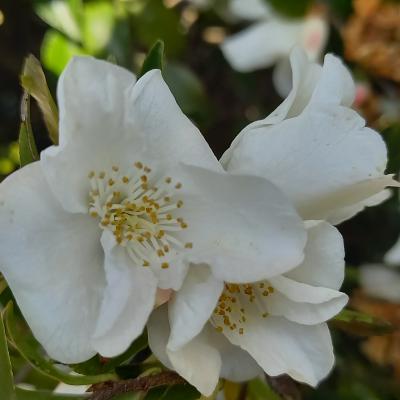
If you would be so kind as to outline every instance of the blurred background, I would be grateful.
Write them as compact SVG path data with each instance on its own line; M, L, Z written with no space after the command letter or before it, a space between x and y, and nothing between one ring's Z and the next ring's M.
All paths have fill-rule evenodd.
M259 0L265 8L250 8L251 0L240 0L242 7L230 4L230 0L197 0L190 1L168 0L31 0L0 0L0 177L4 177L19 166L18 138L22 92L19 79L25 57L31 53L41 60L50 89L54 96L58 77L70 58L75 55L90 55L108 60L138 73L149 47L159 38L165 41L166 59L164 77L182 109L200 129L217 156L221 155L238 132L250 122L267 116L282 100L289 79L284 48L290 44L289 31L296 26L296 41L308 49L310 57L322 62L324 54L331 52L342 57L352 72L358 86L355 106L371 126L382 134L388 146L389 156L388 173L398 173L400 166L400 2L379 0L338 0L324 1L302 0ZM400 400L400 335L396 333L384 336L366 338L359 332L345 332L333 329L338 366L329 378L316 391L305 388L291 388L293 399ZM339 227L345 239L347 268L344 290L352 297L352 306L390 321L400 328L400 304L377 295L371 297L360 282L360 266L367 264L382 264L385 253L394 245L400 234L400 219L398 195L395 191L391 198L381 205L367 210ZM257 44L266 43L265 56L255 56L254 65L241 65L235 59L233 38L245 40L253 25L278 20L280 30L275 37L265 37ZM56 383L31 371L15 352L13 362L17 378L43 388L52 388ZM38 148L43 149L50 144L40 112L32 101L32 125ZM247 395L250 400L272 399L274 395L253 388ZM278 40L279 50L267 47L270 40ZM233 45L222 52L220 44L229 42ZM287 35L287 40L281 44L278 39ZM395 265L391 271L400 274Z

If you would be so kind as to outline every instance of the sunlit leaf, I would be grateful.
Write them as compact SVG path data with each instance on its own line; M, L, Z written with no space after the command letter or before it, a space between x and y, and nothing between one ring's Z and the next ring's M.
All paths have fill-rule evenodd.
M33 336L24 322L17 319L13 311L13 306L10 302L5 309L5 321L8 337L11 342L19 352L23 358L27 360L34 368L43 374L67 384L74 385L87 385L110 380L116 379L115 375L111 373L91 376L76 375L72 375L63 371L56 366L53 361L43 355L39 344Z
M83 400L87 398L86 396L78 395L57 394L52 392L44 391L29 390L20 388L16 388L17 400Z
M39 159L39 155L36 146L34 138L30 121L30 99L29 94L25 92L22 100L21 109L21 121L19 135L19 143L20 161L21 167L26 165Z
M266 382L262 380L257 378L249 382L247 390L249 400L280 400L280 396L279 396L270 388Z
M8 351L7 341L5 333L5 329L3 321L3 317L0 313L0 390L1 398L9 400L15 400L16 396L14 386L13 377L10 359Z
M141 71L139 76L142 76L149 71L153 69L158 69L163 70L164 56L164 42L161 40L157 40L150 50L143 63Z
M82 38L83 48L90 54L96 55L98 53L104 50L110 41L115 23L115 10L113 5L111 2L101 1L89 2L84 5L84 13L82 31Z
M345 331L352 334L363 336L367 336L384 335L393 332L394 328L391 323L382 319L363 313L351 310L345 309L330 321L331 326Z
M73 56L83 55L87 54L83 48L70 41L63 35L55 31L50 30L46 33L42 43L41 52L41 60L45 68L59 76L67 64Z
M58 143L58 110L48 87L44 73L40 63L33 55L29 55L25 60L22 74L20 79L22 87L26 90L28 94L36 100L43 115L46 126L51 140L56 144Z
M36 11L41 18L48 24L55 29L61 32L70 38L76 41L80 41L81 35L78 23L74 11L71 7L68 1L61 0L54 0L44 3L37 3Z

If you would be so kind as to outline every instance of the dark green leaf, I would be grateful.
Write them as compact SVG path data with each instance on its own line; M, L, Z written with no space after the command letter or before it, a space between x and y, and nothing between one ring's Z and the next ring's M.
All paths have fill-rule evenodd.
M23 96L21 107L21 121L19 135L19 141L20 163L21 167L26 165L39 159L39 157L34 138L31 126L30 119L30 99L29 95L26 91Z
M187 384L182 385L177 385L166 387L160 387L152 389L149 391L144 400L196 400L200 398L201 394L193 387Z
M356 311L345 309L330 321L331 326L345 331L352 334L363 336L385 335L394 331L394 327L387 321Z
M94 375L103 374L115 370L115 368L121 365L126 361L130 359L142 350L146 348L148 343L147 338L147 334L143 334L135 341L131 345L124 353L117 357L110 359L104 359L97 355L91 359L83 363L72 365L71 364L71 368L75 371L81 374L90 375Z
M46 81L46 79L40 63L33 55L29 55L25 60L23 71L21 78L21 83L26 92L36 100L43 115L45 124L49 133L50 138L54 144L58 144L58 109L52 97Z
M143 76L147 72L153 69L158 69L163 70L164 54L164 42L161 40L157 40L150 50L144 61L139 77Z
M284 0L286 1L278 0L264 0L269 2L273 7L277 11L282 14L288 17L301 17L305 15L310 8L314 2L314 0ZM274 40L271 37L270 40Z
M91 376L86 376L72 375L61 370L54 364L54 362L42 354L41 347L29 330L26 324L21 320L17 320L13 311L13 304L9 303L6 308L5 313L5 322L9 340L22 356L27 361L37 370L43 374L56 380L72 385L87 385L106 381L116 379L115 375L111 373Z
M10 359L8 351L7 341L5 333L5 329L3 321L3 315L0 314L0 390L1 398L9 400L15 400L16 398L14 386L13 377Z

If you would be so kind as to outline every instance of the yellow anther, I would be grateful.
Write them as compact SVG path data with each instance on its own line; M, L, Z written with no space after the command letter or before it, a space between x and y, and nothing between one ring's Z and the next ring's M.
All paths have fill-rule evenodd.
M242 335L243 335L244 331L244 329L243 328L239 328L239 334Z
M100 179L104 179L106 174L105 175L105 171L104 173L103 171L99 173L99 177Z
M146 166L145 165L144 170L146 173L150 173L151 172L151 168L150 168Z
M223 332L223 328L221 326L217 326L216 329L217 332L222 333Z
M274 293L275 289L271 286L268 286L268 290L270 293Z
M164 269L168 269L169 267L169 263L165 262L164 261L161 265L161 268Z
M143 264L142 265L143 267L147 267L151 265L150 264L147 260L143 260Z
M117 166L112 166L112 170L115 172L118 172L119 171L119 167Z
M98 213L95 211L91 211L90 214L90 216L94 217L98 217Z
M141 181L145 183L149 180L148 179L146 175L142 175L140 178Z
M157 255L160 257L162 257L166 254L162 251L164 250L159 249L157 251Z
M88 175L88 178L91 179L95 177L95 172L94 171L90 171Z
M177 208L181 208L183 205L183 201L179 200L177 203Z
M141 169L143 168L143 164L140 162L135 162L134 165L136 168Z
M113 186L115 182L114 180L110 178L108 181L108 185L111 186Z
M193 243L189 242L185 244L185 248L190 249L194 248L193 247Z
M175 186L176 189L180 189L182 187L182 183L178 182Z
M169 184L172 182L172 178L170 177L166 177L165 180L166 183Z
M169 252L169 246L168 245L164 245L163 248L165 252Z
M122 178L122 182L126 184L129 183L129 178L127 176L123 176Z
M171 201L171 198L167 196L165 198L164 196L164 200L167 204L168 203Z

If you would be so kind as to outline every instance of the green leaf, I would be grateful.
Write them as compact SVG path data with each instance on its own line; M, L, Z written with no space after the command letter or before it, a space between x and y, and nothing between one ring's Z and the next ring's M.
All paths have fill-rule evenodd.
M163 70L164 47L164 42L161 40L157 40L150 50L144 61L139 77L143 76L144 74L153 69L158 69Z
M9 400L15 400L16 396L14 386L12 370L8 349L3 319L3 315L0 314L0 390L1 398Z
M50 359L43 355L40 345L33 336L24 322L16 318L13 311L13 304L9 303L6 308L4 313L6 326L9 340L25 360L29 362L32 366L34 368L43 374L54 379L70 385L87 385L116 379L116 375L111 373L91 376L86 376L72 375L61 370Z
M44 3L39 3L36 8L37 13L48 25L61 32L68 37L76 41L81 41L81 34L78 22L74 11L70 3L63 0L54 0Z
M83 48L90 54L95 55L103 51L109 43L112 35L115 24L115 6L109 1L97 1L84 4L84 10L82 28L83 37L82 40Z
M186 115L188 115L197 119L206 119L209 114L207 97L202 83L194 73L184 65L177 63L167 63L163 70L163 76L180 107Z
M103 374L115 370L115 368L121 365L126 361L130 359L135 355L147 347L148 343L147 337L147 333L142 335L136 340L132 343L130 347L122 354L117 357L104 361L98 354L89 360L83 363L71 365L71 367L75 372L86 375Z
M30 99L29 95L26 91L23 96L21 107L21 121L19 135L19 141L20 163L21 167L26 165L39 159L39 155L36 146L34 138L30 121Z
M340 329L352 334L363 336L368 336L385 335L394 331L393 325L387 321L375 317L367 314L351 310L347 309L343 310L329 322L332 327Z
M41 391L29 390L20 388L16 388L17 400L83 400L88 398L85 396L79 395L75 395L59 394L51 392L45 391Z
M248 383L248 396L249 400L280 400L280 396L275 393L268 385L265 381L261 381L263 380L257 378L253 380Z
M45 35L42 43L41 52L41 60L45 68L58 76L64 69L67 64L73 56L83 55L87 55L84 49L73 42L69 41L66 37L56 31L50 30Z
M284 0L286 1L278 0L264 0L269 2L275 10L279 12L279 13L288 17L300 17L304 16L313 4L315 0ZM270 40L274 40L271 37Z
M23 70L21 77L21 84L25 91L36 100L43 115L45 124L49 133L50 138L54 144L58 144L58 109L53 99L47 84L46 78L40 63L33 55L29 55L25 60Z

